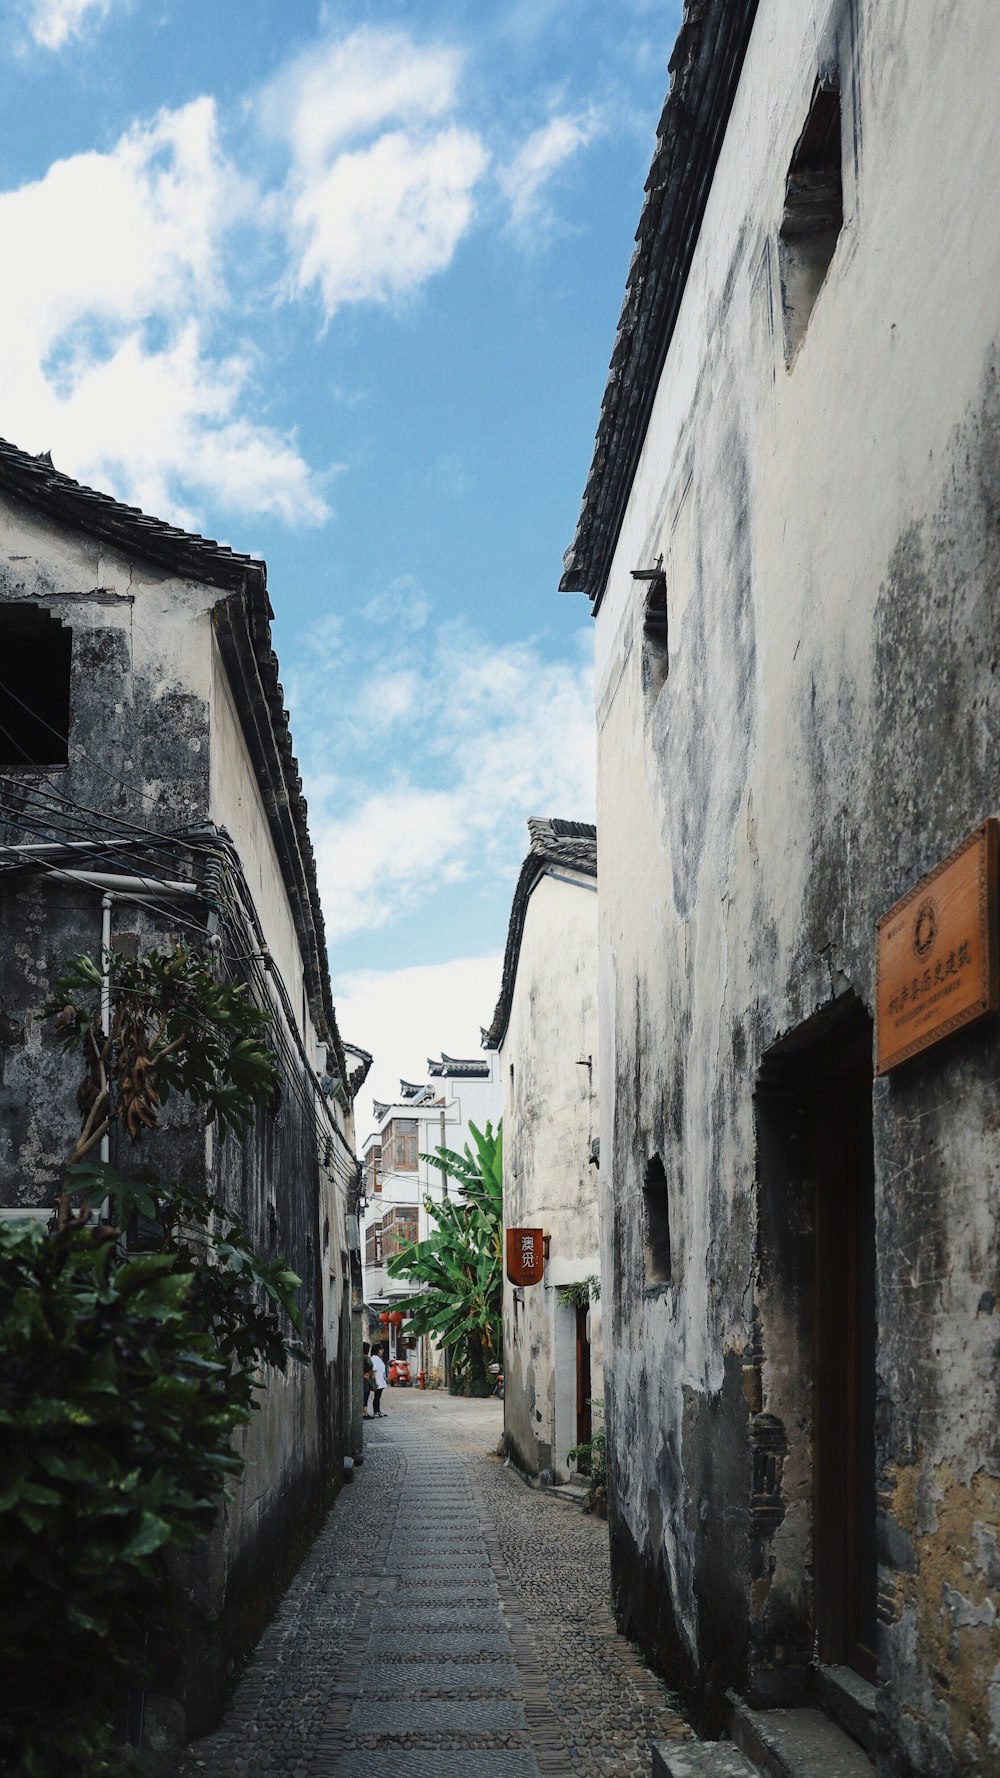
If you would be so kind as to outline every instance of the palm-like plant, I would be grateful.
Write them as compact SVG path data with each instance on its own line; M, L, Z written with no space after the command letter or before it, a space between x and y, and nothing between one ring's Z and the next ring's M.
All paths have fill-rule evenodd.
M430 1333L451 1352L470 1393L479 1393L489 1384L488 1364L501 1360L503 1282L502 1259L502 1123L495 1131L488 1121L484 1133L469 1123L476 1153L466 1145L464 1154L441 1147L423 1158L442 1168L459 1187L460 1196L436 1204L428 1198L424 1201L434 1229L425 1240L409 1244L388 1262L389 1276L419 1283L422 1291L408 1306L408 1330L416 1334Z

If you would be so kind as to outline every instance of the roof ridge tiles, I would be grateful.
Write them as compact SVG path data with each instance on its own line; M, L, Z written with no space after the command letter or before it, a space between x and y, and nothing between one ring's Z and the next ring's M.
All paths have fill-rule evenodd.
M9 492L33 506L109 542L131 548L162 565L173 566L186 577L196 573L211 584L235 588L249 574L266 584L266 566L260 559L236 552L229 546L174 525L76 480L54 467L50 452L32 455L0 437L0 491Z

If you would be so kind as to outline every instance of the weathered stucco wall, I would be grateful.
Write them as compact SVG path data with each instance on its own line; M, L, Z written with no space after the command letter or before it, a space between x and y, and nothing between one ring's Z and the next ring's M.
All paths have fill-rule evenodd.
M159 831L200 823L208 818L210 611L219 594L128 561L77 532L68 532L6 496L0 496L0 604L32 601L73 631L67 766L58 769L6 771L3 800L13 819L0 823L0 839L9 844L28 844L41 836L90 834L95 825L109 843L106 871L125 869L113 845L135 839L128 823ZM81 949L100 950L101 892L49 879L49 895L40 897L37 883L20 882L0 899L0 1194L6 1202L49 1202L77 1115L55 1039L39 1016L52 980L66 960ZM48 819L41 817L38 794L50 801Z
M597 1135L598 1089L596 975L597 898L592 878L569 881L547 874L536 884L528 902L507 1031L499 1054L504 1093L504 1226L540 1226L552 1239L543 1282L517 1289L504 1280L505 1440L509 1456L521 1469L546 1481L564 1481L574 1469L566 1454L576 1443L575 1310L558 1299L558 1288L599 1273L596 1166L591 1163L591 1144ZM590 1310L593 1396L603 1396L599 1301Z
M133 824L155 834L213 821L230 828L269 948L288 990L293 1021L312 1065L322 1052L303 991L303 966L285 884L213 634L212 609L229 594L124 559L0 495L0 603L33 601L72 628L68 766L34 771L5 769L0 841L11 846L45 836L98 835L108 843L101 870L128 874ZM349 1282L345 1212L353 1171L351 1114L335 1106L342 1141L326 1129L271 976L258 967L253 990L271 1006L283 1087L275 1109L260 1112L245 1142L218 1141L171 1102L162 1132L143 1144L143 1161L163 1174L203 1178L241 1220L263 1252L284 1252L303 1281L302 1302L310 1361L268 1376L262 1411L240 1437L247 1467L210 1548L186 1567L192 1632L184 1681L189 1733L211 1725L222 1702L228 1667L252 1641L313 1530L341 1468L350 1407ZM78 1125L76 1063L62 1059L51 1024L40 1015L61 965L81 949L100 954L102 890L33 872L4 880L0 901L0 1203L51 1204ZM166 902L158 912L117 896L112 907L112 943L133 948L204 934L208 910L202 901ZM170 878L189 868L190 853L157 852L157 874ZM228 949L240 958L254 947L237 921Z
M829 7L763 0L597 625L599 739L601 1106L605 1337L616 1589L628 1623L716 1723L726 1683L776 1696L810 1654L812 1523L807 1434L812 1401L788 1307L770 1289L753 1096L766 1051L849 993L872 1010L875 918L999 804L1000 234L989 224L1000 124L992 94L1000 42L996 9L882 0ZM990 1020L873 1086L878 1283L879 1707L885 1771L941 1775L1000 1770L995 1514L1000 1479L996 1080L1000 1033ZM777 242L788 167L818 75L837 70L843 105L844 229L793 364L785 364ZM660 1155L670 1204L670 1280L650 1284L644 1260L643 1173ZM641 585L630 574L662 558L668 583L669 671L643 641ZM775 1499L764 1501L760 1452L785 1440Z
M212 651L212 687L209 792L211 819L229 832L239 854L268 945L281 971L301 1030L310 1023L303 1002L304 968L293 920L265 810L264 802L247 750L218 646L213 636ZM315 1047L309 1052L315 1062Z

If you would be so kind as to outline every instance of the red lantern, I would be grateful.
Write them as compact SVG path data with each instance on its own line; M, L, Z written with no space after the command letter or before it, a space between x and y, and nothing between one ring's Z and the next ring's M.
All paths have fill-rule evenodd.
M401 1327L404 1321L405 1317L403 1312L397 1310L390 1313L389 1318L391 1324L397 1328Z
M381 1325L388 1326L391 1318L389 1312L382 1312L379 1318Z

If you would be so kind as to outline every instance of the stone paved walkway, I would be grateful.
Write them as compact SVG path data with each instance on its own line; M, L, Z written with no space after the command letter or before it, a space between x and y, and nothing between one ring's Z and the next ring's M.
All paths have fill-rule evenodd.
M493 1454L503 1426L501 1404L457 1401L437 1393L386 1391L386 1420L365 1426L366 1461L342 1494L251 1663L219 1732L187 1749L180 1778L547 1778L627 1778L650 1771L649 1742L687 1736L663 1689L616 1631L608 1604L607 1527L569 1505L529 1490Z

